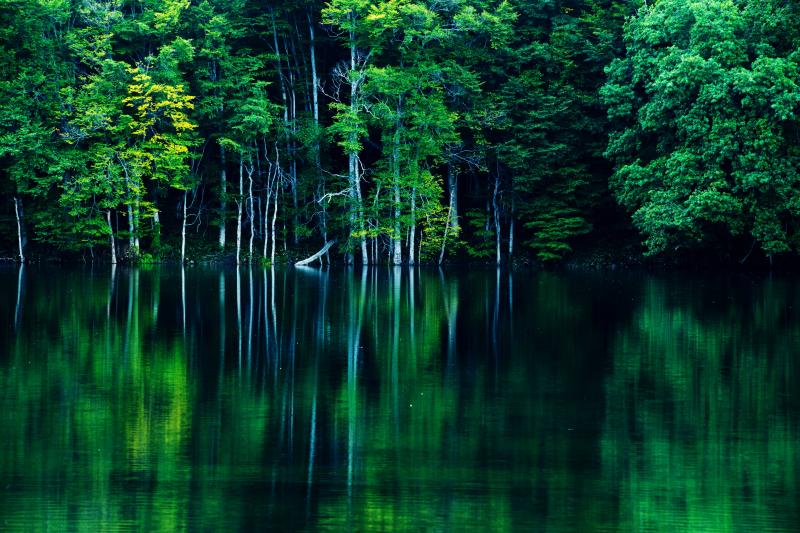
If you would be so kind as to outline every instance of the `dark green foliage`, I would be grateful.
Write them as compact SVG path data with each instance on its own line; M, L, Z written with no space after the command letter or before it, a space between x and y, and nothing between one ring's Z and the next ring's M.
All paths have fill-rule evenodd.
M649 253L661 253L682 246L705 246L716 240L741 240L746 252L752 239L768 256L796 250L800 157L798 149L796 114L800 101L798 41L794 7L768 1L740 2L709 0L691 3L663 0L643 9L625 26L626 57L615 60L608 68L609 80L602 93L615 129L606 152L618 165L610 183L620 202L633 213L633 222L645 236Z
M218 240L221 258L237 243L237 257L295 257L336 238L338 250L367 262L433 261L464 256L501 263L524 255L544 262L565 259L588 232L600 237L620 231L615 201L626 210L651 254L673 255L685 249L742 257L759 248L768 257L797 252L800 185L796 114L800 103L800 41L794 5L769 0L658 0L642 6L637 0L465 0L444 3L425 0L344 0L267 3L257 0L80 0L74 1L0 0L0 193L13 200L0 208L2 243L18 242L18 227L46 250L123 256L174 257L174 242ZM25 206L25 218L16 223L16 205Z

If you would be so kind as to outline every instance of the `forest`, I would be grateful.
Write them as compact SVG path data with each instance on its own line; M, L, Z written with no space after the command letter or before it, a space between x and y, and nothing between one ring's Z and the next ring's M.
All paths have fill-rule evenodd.
M299 0L0 0L0 257L20 261L73 260L110 262L205 261L275 264L308 258L348 264L410 264L467 261L501 264L565 262L582 252L626 260L708 258L734 264L794 260L800 249L800 32L797 2L785 0Z

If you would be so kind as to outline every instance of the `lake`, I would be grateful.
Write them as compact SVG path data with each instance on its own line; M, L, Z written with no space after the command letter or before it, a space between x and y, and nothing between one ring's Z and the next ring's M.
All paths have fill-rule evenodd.
M254 530L407 531L797 531L800 514L800 282L767 275L704 276L626 272L552 272L427 268L317 269L154 268L54 268L5 265L0 276L0 531L249 531Z

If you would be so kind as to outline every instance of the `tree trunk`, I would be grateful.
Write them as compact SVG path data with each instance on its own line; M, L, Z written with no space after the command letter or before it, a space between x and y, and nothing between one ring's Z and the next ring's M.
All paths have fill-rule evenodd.
M369 262L366 243L366 237L364 233L363 212L363 206L360 185L360 180L358 164L358 154L356 150L351 150L349 154L349 174L351 185L351 198L356 206L351 209L351 227L356 226L359 231L359 236L362 260L362 265L367 265ZM354 74L356 70L356 56L357 52L355 42L355 36L354 32L350 32L350 52L351 72L350 89L351 87L350 102L352 116L356 116L358 109L358 95L360 80L354 78ZM349 141L353 146L358 142L357 133L351 133Z
M278 210L278 200L280 189L277 178L276 176L275 185L274 198L273 217L271 223L271 237L272 241L271 256L271 266L274 266L275 262L276 246L276 222ZM278 169L276 172L280 170Z
M448 164L448 170L449 205L450 213L449 222L451 230L455 230L459 227L458 212L458 183L454 165L451 160Z
M512 181L511 200L511 209L510 224L509 233L508 256L509 264L511 264L511 259L513 255L514 239L514 235L515 221L514 217L515 213L515 202L513 188L513 183Z
M320 258L327 253L331 246L335 244L336 240L335 239L326 243L318 252L307 258L296 262L294 266L301 266L309 264L316 260Z
M227 195L227 187L226 164L225 151L224 147L220 144L220 159L221 163L220 182L220 203L219 240L218 240L220 249L224 250L226 242L226 213L227 207L226 203Z
M155 186L152 192L153 225L154 234L153 237L153 244L156 249L160 248L160 240L161 234L160 229L160 211L158 207L158 188L159 187Z
M445 225L440 254L439 259L437 264L440 265L443 263L444 253L445 255L446 244L448 236L448 231L450 228L450 219L452 211L452 204L448 209L448 213Z
M273 167L271 163L270 164L267 176L267 187L264 214L263 230L264 236L263 255L263 259L267 260L269 237L269 210L271 199L273 180L272 175Z
M240 155L239 162L239 193L237 201L237 223L236 246L236 264L240 265L241 242L242 226L242 217L243 185L243 161Z
M136 250L138 247L136 242L135 231L135 220L133 206L130 204L128 204L127 209L128 220L129 242L129 248L132 250Z
M13 198L15 209L15 214L17 226L18 240L18 251L21 264L25 262L25 256L24 252L27 240L25 228L23 207L21 198L16 196Z
M400 127L397 123L393 143L393 151L392 158L394 178L393 190L394 194L394 233L392 237L393 247L393 264L398 265L402 264L402 242L400 218L401 214L400 201L400 141ZM399 115L400 109L399 103L397 112ZM413 256L413 252L410 252Z
M308 18L310 41L309 48L310 46L310 55L312 78L312 86L313 112L314 124L319 125L318 84L315 51L315 38L314 23L309 12Z
M416 245L415 241L416 233L416 188L414 187L411 194L411 223L409 241L409 265L415 265L415 251Z
M249 261L252 261L253 255L253 250L255 227L253 193L253 168L251 163L247 170L249 187L248 192L248 203L249 207L248 214L248 218L250 225L249 254Z
M138 198L128 198L127 207L129 237L129 248L135 252L138 252L139 246L138 236L136 230L138 223ZM127 168L124 163L120 160L121 166L125 175L125 182L128 193L132 193L131 188L130 179ZM134 210L134 206L136 206L136 210Z
M183 197L182 219L181 238L181 265L185 264L186 235L187 208L188 193L185 189Z
M309 46L310 50L310 57L312 80L312 110L315 128L315 136L319 135L316 129L319 125L319 85L316 66L315 35L314 24L311 13L309 11L308 19L310 42ZM321 170L321 149L319 140L316 140L314 147L318 183L320 188L320 199L325 195L325 177ZM327 213L323 202L319 202L321 211L320 216L320 229L323 237L324 243L328 243L327 230ZM330 263L328 252L326 250L325 258Z
M110 245L111 259L111 264L114 265L117 263L117 259L115 246L115 242L113 228L111 221L111 211L109 208L106 212L106 218L108 226L109 232Z
M495 175L495 180L492 201L494 221L496 240L496 264L501 265L501 229L498 202L498 196L500 184L500 177L498 171Z
M289 152L291 159L290 176L291 174L291 188L293 205L292 224L293 243L297 245L299 241L298 230L299 225L298 220L298 179L296 153L297 151L294 139L296 135L297 99L295 84L294 73L291 63L292 54L290 54L285 38L284 44L287 54L287 65L289 68L289 78L290 100L291 105L290 112L291 129L293 134L289 148Z

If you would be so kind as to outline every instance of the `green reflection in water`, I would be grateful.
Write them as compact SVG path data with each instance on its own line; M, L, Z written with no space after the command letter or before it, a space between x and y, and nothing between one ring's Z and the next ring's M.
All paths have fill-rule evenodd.
M796 311L797 288L792 284L768 281L746 292L734 284L724 287L681 286L650 280L643 286L641 306L618 336L612 373L607 381L606 419L602 441L603 465L608 488L619 493L619 523L624 529L644 531L765 531L775 529L795 530L800 524L797 507L798 456L800 439L798 428L797 360L800 341Z
M326 530L793 531L797 526L798 436L797 349L800 339L797 284L785 281L663 279L645 276L388 269L359 270L137 269L57 270L0 270L0 444L0 527L12 531L169 531Z

